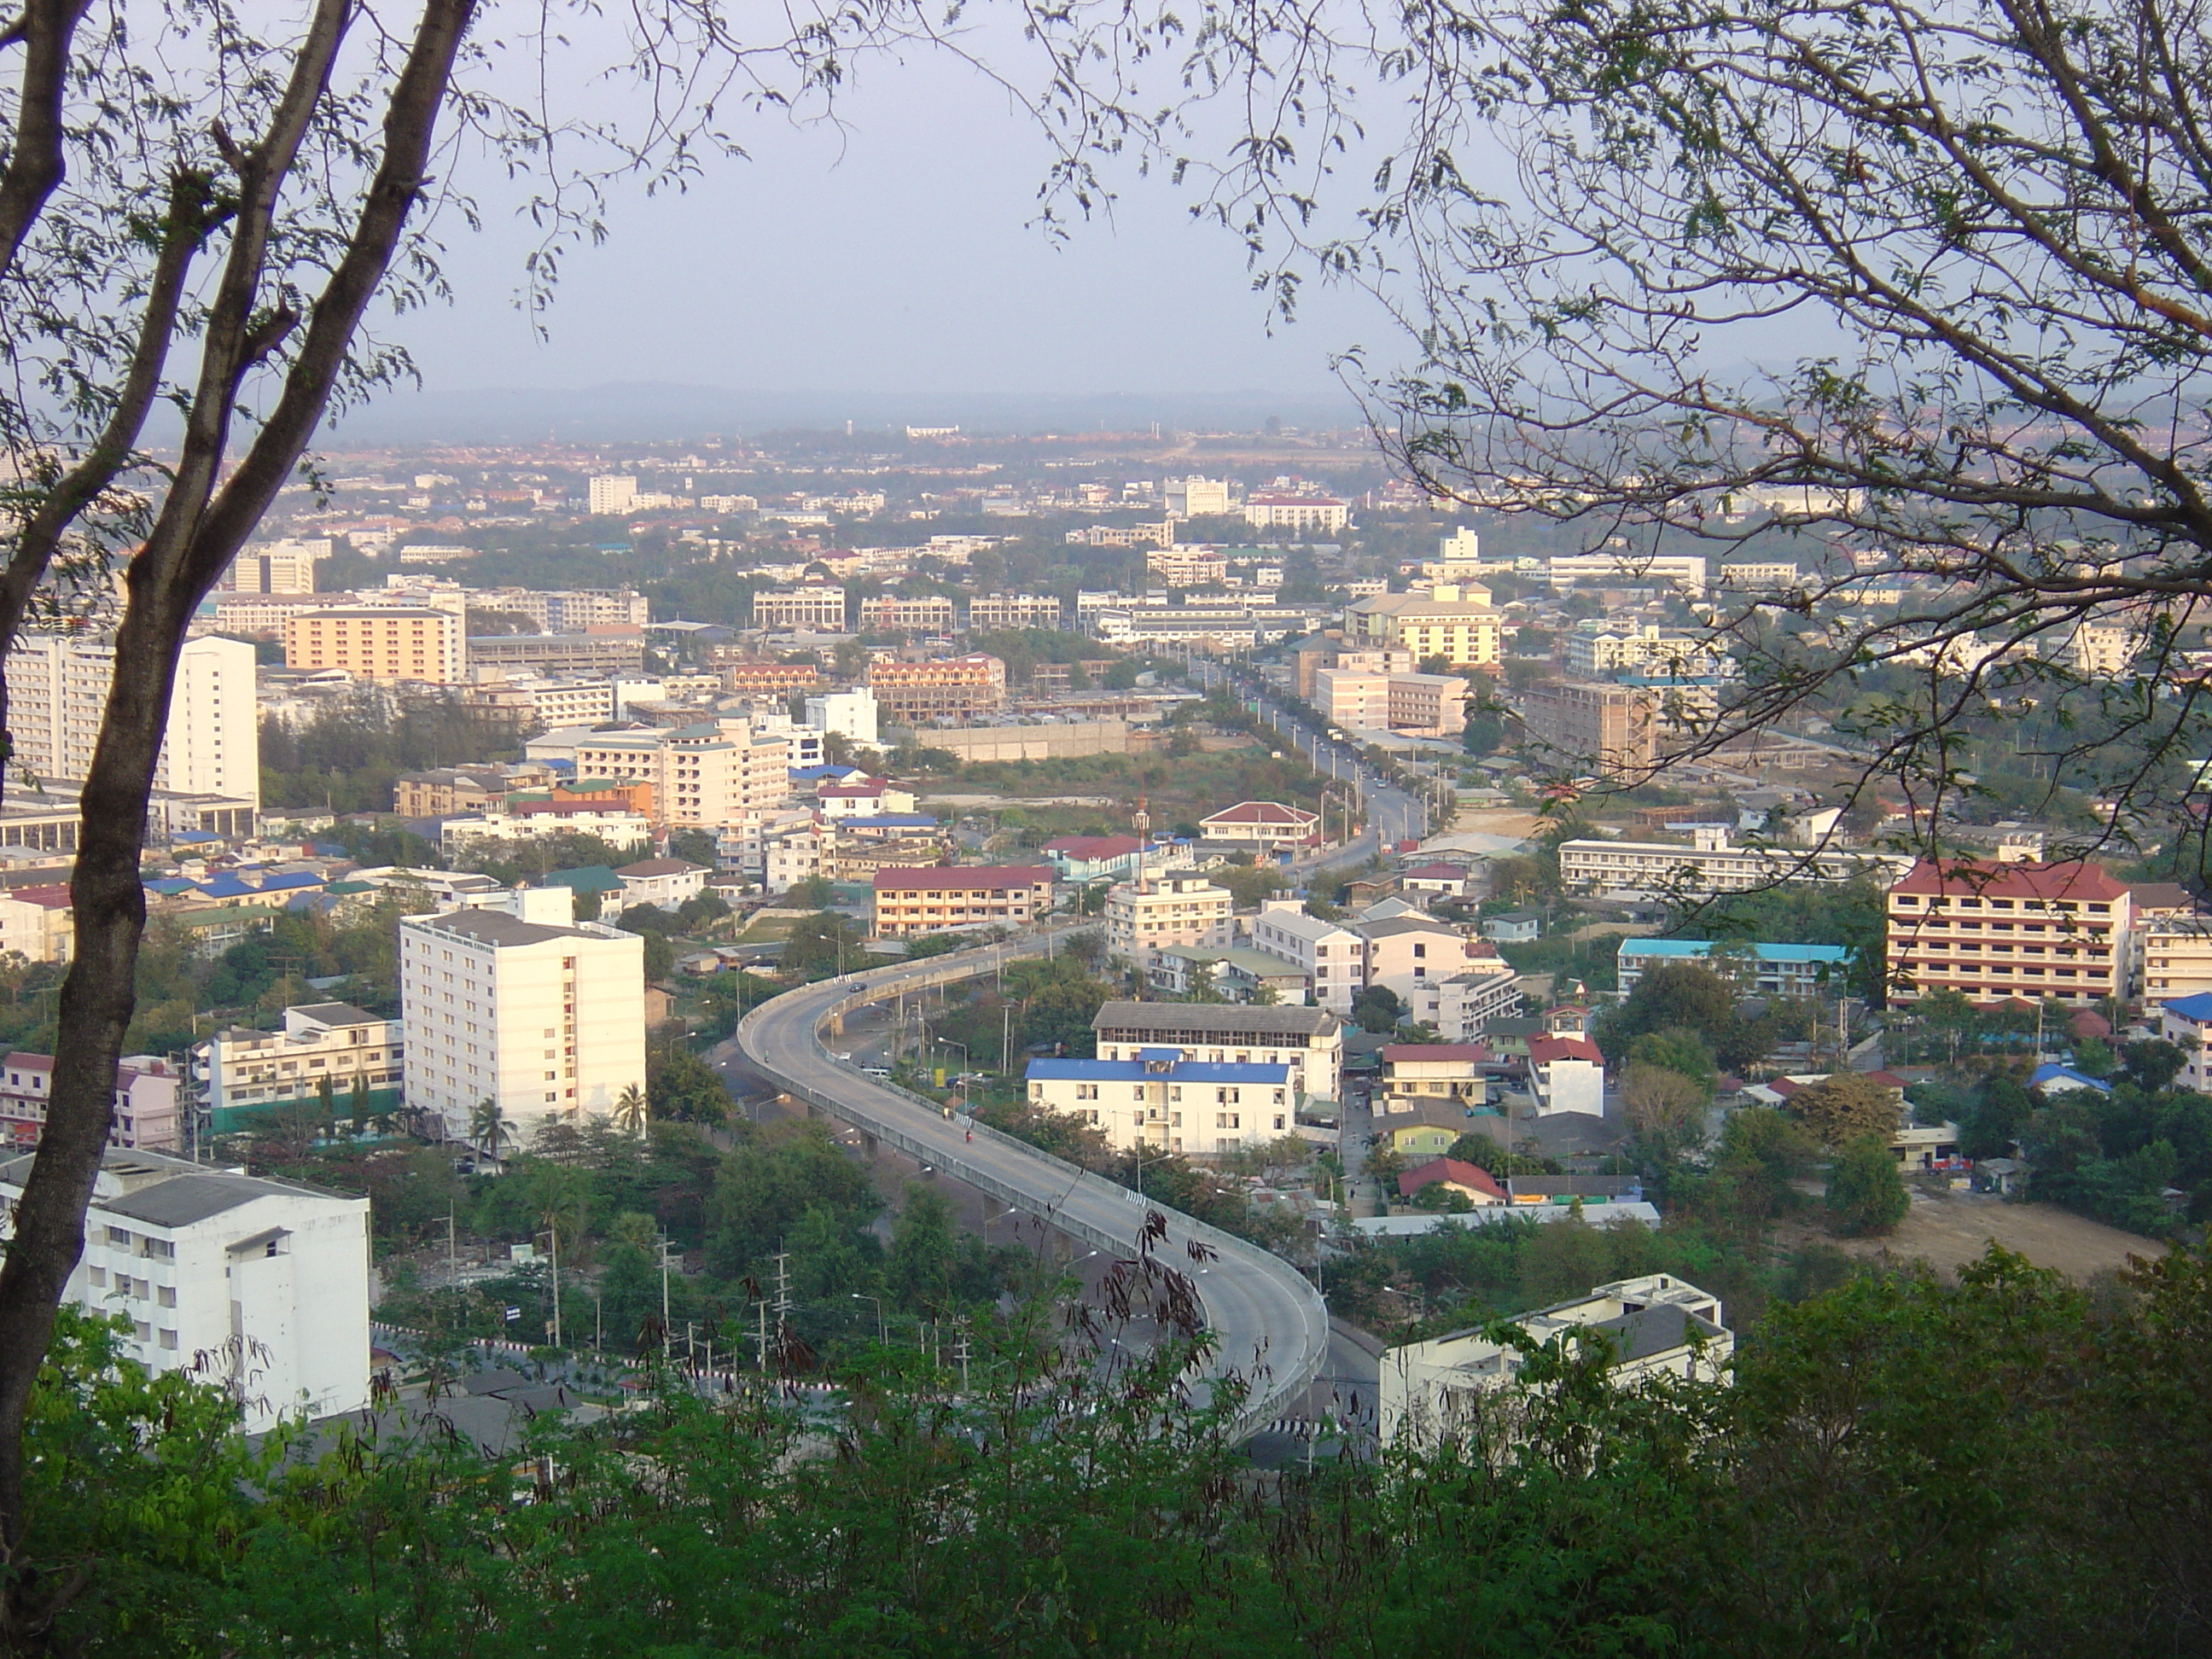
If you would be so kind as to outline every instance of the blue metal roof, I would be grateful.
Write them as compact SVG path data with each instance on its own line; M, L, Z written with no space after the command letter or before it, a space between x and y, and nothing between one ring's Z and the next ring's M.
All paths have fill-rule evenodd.
M1181 1048L1166 1047L1139 1048L1135 1057L1140 1063L1181 1063L1182 1057Z
M1030 1061L1026 1075L1030 1079L1142 1082L1287 1084L1293 1068L1285 1064L1179 1062L1164 1072L1151 1070L1141 1061L1060 1059L1038 1059Z
M2212 993L2199 993L2180 998L2163 1000L2160 1006L2187 1019L2200 1023L2212 1022Z
M270 891L293 889L318 888L325 884L324 878L309 872L300 872L267 876L261 883L261 891Z
M1852 953L1850 947L1832 945L1750 943L1747 948L1761 962L1834 963L1848 960ZM1618 955L1683 958L1706 957L1717 948L1711 940L1632 938L1621 939Z
M2041 1087L2054 1080L2067 1080L2075 1086L2091 1088L2101 1092L2110 1093L2110 1085L2064 1065L2047 1063L2038 1067L2030 1077L2028 1087Z

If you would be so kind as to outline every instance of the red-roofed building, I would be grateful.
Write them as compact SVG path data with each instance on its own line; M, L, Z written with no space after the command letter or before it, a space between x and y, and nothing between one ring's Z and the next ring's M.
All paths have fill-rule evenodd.
M1537 1115L1575 1113L1602 1117L1604 1114L1604 1059L1597 1046L1585 1036L1540 1036L1529 1038L1526 1064L1528 1091L1534 1098Z
M1320 846L1320 814L1294 805L1270 801L1244 801L1201 820L1200 827L1206 840L1248 843L1266 853L1289 852Z
M1440 1183L1478 1206L1509 1203L1505 1191L1488 1172L1479 1166L1444 1157L1407 1170L1398 1178L1401 1198L1409 1201L1425 1188Z
M978 925L1025 926L1050 906L1054 872L1043 866L935 866L885 868L875 872L873 886L875 930L878 937L892 938Z
M2127 951L2131 918L2130 890L2095 864L1922 860L1888 890L1886 966L1893 1003L1909 1004L1938 990L1954 990L1977 1004L2057 1000L2081 1006L2129 994Z

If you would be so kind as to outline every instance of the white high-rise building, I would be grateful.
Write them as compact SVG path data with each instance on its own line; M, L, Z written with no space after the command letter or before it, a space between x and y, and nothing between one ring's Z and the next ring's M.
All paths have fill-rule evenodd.
M629 510L635 504L637 497L636 478L633 476L597 476L590 478L588 484L588 508L591 514L597 515L618 514Z
M1231 510L1231 495L1229 482L1194 476L1165 481L1162 487L1166 511L1176 518L1226 515Z
M260 803L254 647L244 641L210 636L187 641L180 654L163 747L155 778L155 787L182 793L206 793ZM9 653L7 670L15 762L22 769L47 781L81 782L88 771L113 674L112 641L48 635L25 635Z
M313 1418L362 1409L369 1402L369 1200L289 1182L251 1176L240 1168L198 1164L155 1152L112 1148L104 1154L86 1219L84 1250L64 1289L64 1299L98 1314L123 1314L132 1324L123 1352L156 1374L199 1365L204 1378L225 1385L241 1403L248 1432L265 1431L282 1415ZM4 1235L32 1166L27 1154L0 1165L0 1235Z
M873 750L880 747L878 702L872 690L864 686L844 691L811 695L805 699L805 724L821 732L840 733L853 745Z
M646 1086L643 939L605 925L553 920L574 902L566 890L548 888L517 892L512 908L475 908L404 918L400 924L400 978L405 1039L406 1103L454 1139L469 1139L474 1110L484 1100L497 1102L508 1131L524 1143L547 1124L606 1118L627 1088Z
M304 540L289 538L247 547L236 556L218 587L235 592L266 595L313 593L316 590L316 564L331 556L333 544L327 538Z

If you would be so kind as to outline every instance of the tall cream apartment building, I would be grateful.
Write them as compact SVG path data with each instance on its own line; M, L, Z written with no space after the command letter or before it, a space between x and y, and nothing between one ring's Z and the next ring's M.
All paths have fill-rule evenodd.
M287 539L246 547L234 558L218 586L234 592L268 595L313 593L316 588L316 564L331 556L332 544L327 538L309 540Z
M797 628L836 632L846 629L848 611L846 591L841 586L808 586L794 589L756 591L751 599L752 626L762 629Z
M1026 628L1060 629L1064 611L1062 603L1057 597L1024 593L976 595L969 603L967 625L971 631Z
M1499 660L1501 615L1492 607L1490 589L1476 584L1439 583L1413 592L1376 594L1354 602L1345 612L1346 629L1364 645L1407 651L1417 664L1438 656L1453 666L1494 666Z
M577 779L652 785L652 811L661 826L718 828L739 823L778 805L789 791L787 743L780 733L757 732L744 720L706 722L653 732L593 734L578 740L575 754Z
M285 620L284 645L287 667L309 671L341 670L360 679L391 683L459 684L465 678L465 632L463 618L443 610L423 607L360 607L314 611L291 616Z
M603 924L567 921L573 896L563 888L523 890L511 896L513 908L474 908L404 918L399 928L401 991L405 1036L404 1087L407 1104L451 1139L470 1139L471 1116L483 1100L496 1102L507 1124L522 1141L550 1122L574 1123L609 1115L627 1088L646 1086L643 939Z
M155 787L182 793L208 793L259 804L260 788L254 649L244 641L213 637L188 641L181 652ZM49 781L82 781L88 771L113 673L113 646L109 641L52 635L28 635L19 640L8 656L9 715L16 768Z
M1201 877L1174 877L1164 879L1115 884L1107 893L1103 910L1109 954L1139 968L1150 968L1160 950L1173 946L1226 949L1234 943L1233 894Z
M2075 861L2051 863L1923 860L1889 889L1887 909L1887 969L1892 1005L1910 1004L1940 989L1953 989L1974 1002L2056 1000L2079 1004L2126 995L2130 891L2097 865Z

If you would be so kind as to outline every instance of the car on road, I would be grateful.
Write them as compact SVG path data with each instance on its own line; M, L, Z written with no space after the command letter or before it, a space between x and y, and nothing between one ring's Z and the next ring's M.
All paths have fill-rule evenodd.
M860 1068L865 1075L881 1079L888 1079L892 1075L890 1068L878 1066L866 1066Z
M848 1052L833 1051L831 1056L835 1060L841 1062L849 1064L854 1061L854 1055Z

